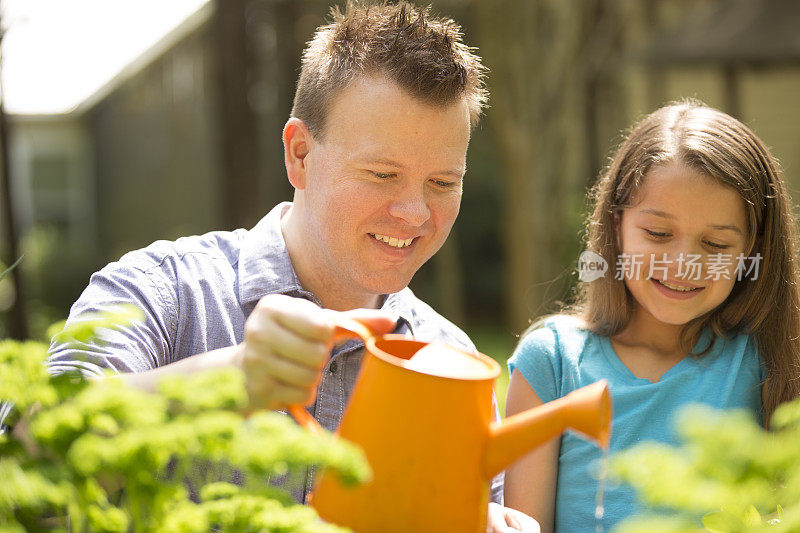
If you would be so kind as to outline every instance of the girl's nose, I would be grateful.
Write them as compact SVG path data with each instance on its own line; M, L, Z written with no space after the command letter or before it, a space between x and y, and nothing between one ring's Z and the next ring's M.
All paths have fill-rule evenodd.
M394 199L390 202L389 209L389 214L393 217L400 219L412 226L418 227L424 224L430 217L430 210L423 191L405 191L402 196Z
M672 274L686 281L695 282L701 281L705 275L705 256L703 248L691 242L679 243L669 254Z

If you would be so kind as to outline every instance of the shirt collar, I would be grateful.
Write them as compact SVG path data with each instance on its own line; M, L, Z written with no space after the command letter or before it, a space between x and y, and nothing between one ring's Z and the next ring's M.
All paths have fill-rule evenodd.
M292 206L291 202L284 202L277 205L266 215L246 234L241 247L238 269L239 273L239 297L242 304L252 303L269 294L280 293L284 294L295 293L310 295L301 285L292 266L281 229L281 216ZM313 297L314 302L319 303L317 299Z
M416 299L410 289L406 287L398 293L394 293L387 296L381 308L383 310L388 312L397 322L397 326L395 331L401 331L404 329L402 326L404 322L412 336L414 335L415 315L413 307L413 303Z
M266 295L276 293L304 297L321 306L317 297L302 287L292 265L281 229L281 217L291 206L292 202L284 202L277 205L254 226L245 236L241 248L238 267L239 279L239 297L242 305L255 302ZM398 323L397 330L403 330L404 323L413 335L414 316L413 305L415 298L411 290L406 288L397 293L390 294L385 297L381 309L388 312Z

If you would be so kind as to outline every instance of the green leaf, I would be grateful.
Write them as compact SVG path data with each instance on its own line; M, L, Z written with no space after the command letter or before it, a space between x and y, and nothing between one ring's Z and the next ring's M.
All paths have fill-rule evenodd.
M754 506L750 505L745 512L743 519L744 524L749 527L760 525L763 523L762 517L758 511Z
M59 323L48 329L48 335L51 335L53 342L62 343L87 343L98 337L99 331L103 329L118 330L136 322L142 321L144 317L143 311L134 305L128 304L114 306L103 312L84 315L80 320L70 324L58 331Z
M744 523L735 515L727 511L717 511L705 515L702 519L702 523L709 532L716 533L729 533L735 531L739 531L743 530Z

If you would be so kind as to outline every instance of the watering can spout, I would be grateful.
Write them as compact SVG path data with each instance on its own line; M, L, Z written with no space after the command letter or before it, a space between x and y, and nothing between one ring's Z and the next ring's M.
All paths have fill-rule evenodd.
M488 479L493 477L533 448L560 434L567 429L572 429L593 440L601 447L607 448L609 444L611 425L611 402L607 380L602 380L593 384L576 390L564 397L510 417L500 423L492 424L484 466L484 473Z

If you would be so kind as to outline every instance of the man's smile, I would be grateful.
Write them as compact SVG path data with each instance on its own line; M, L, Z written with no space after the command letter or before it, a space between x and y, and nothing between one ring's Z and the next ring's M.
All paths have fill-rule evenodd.
M397 248L404 248L411 245L415 239L414 237L407 239L399 239L397 238L375 233L368 234L375 239L388 245Z

